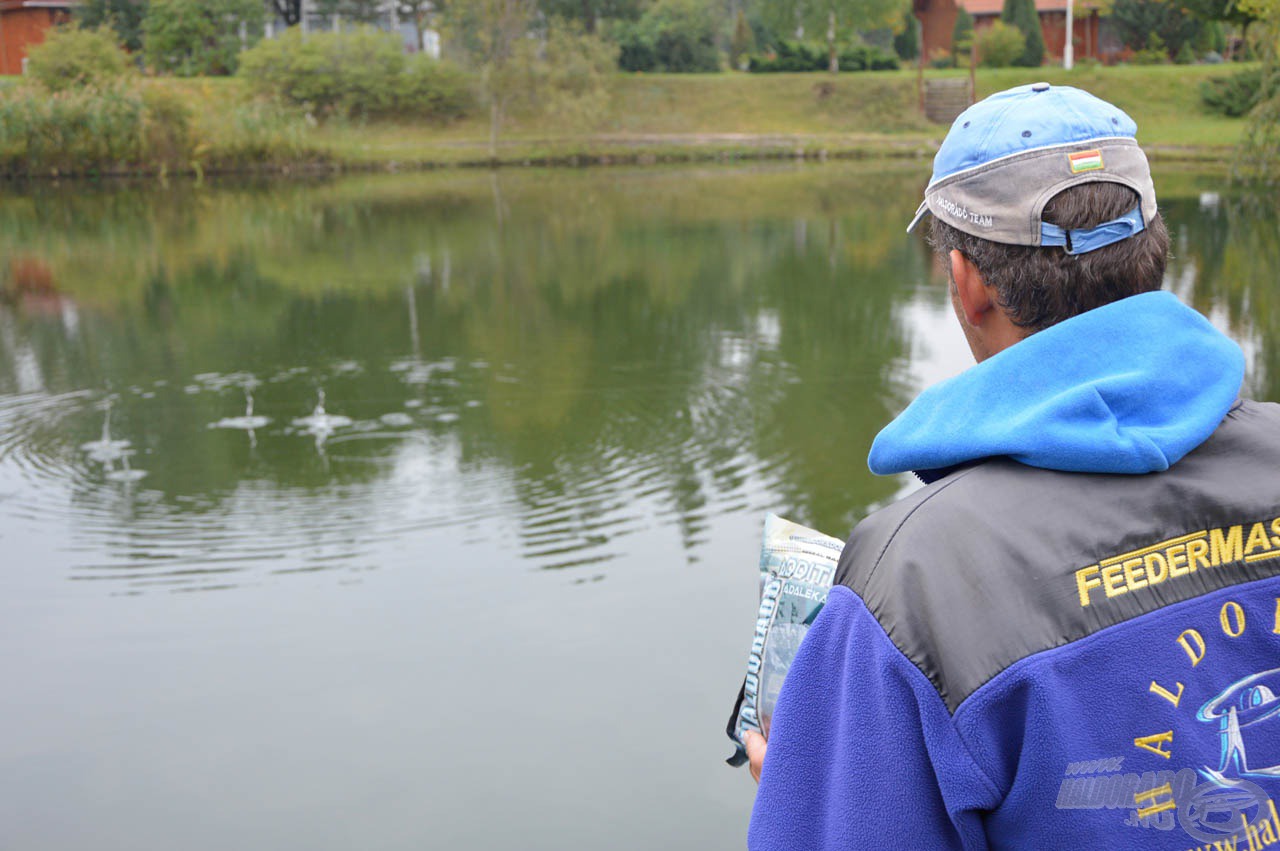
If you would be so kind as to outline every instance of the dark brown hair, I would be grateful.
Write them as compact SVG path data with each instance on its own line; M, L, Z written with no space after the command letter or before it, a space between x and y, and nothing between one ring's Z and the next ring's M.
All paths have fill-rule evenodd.
M932 218L930 242L936 252L945 257L956 248L975 265L987 285L995 288L998 302L1014 324L1032 333L1092 309L1129 296L1160 289L1168 255L1169 235L1159 214L1139 234L1085 254L1070 255L1061 247L1020 246L993 242L962 232L936 217ZM1130 212L1140 201L1136 191L1115 182L1091 182L1066 189L1047 202L1041 218L1065 229L1091 228Z

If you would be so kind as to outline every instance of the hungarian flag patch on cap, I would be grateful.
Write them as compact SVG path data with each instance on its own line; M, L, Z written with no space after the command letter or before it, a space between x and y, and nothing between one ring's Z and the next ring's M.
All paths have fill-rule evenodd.
M1095 149L1068 154L1072 174L1104 169L1101 152Z

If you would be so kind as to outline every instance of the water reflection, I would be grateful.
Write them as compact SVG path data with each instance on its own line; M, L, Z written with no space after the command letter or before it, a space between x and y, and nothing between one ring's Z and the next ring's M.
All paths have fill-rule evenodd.
M0 199L0 254L10 258L0 285L0 536L19 527L66 535L63 569L74 579L123 581L130 590L224 588L291 571L371 569L434 529L502 539L526 562L592 580L637 537L674 529L690 564L704 557L711 518L773 509L839 534L902 486L864 471L869 440L923 383L966 365L963 346L938 342L950 308L925 244L901 235L920 190L919 168L852 167L422 175L289 186L41 191ZM1261 397L1280 398L1277 212L1252 198L1205 194L1202 179L1171 174L1160 187L1176 250L1169 284L1255 350L1250 380Z

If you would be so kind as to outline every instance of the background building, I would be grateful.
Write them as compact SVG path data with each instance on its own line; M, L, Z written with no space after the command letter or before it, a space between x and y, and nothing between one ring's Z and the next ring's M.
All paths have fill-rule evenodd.
M72 7L76 5L75 0L0 0L0 74L21 74L30 47L42 43L49 28L69 20Z
M914 0L913 8L922 25L922 42L925 56L929 57L939 51L950 53L952 46L952 36L958 9L961 4L974 18L976 32L980 32L1000 17L1004 0ZM1117 39L1110 37L1101 26L1097 8L1090 3L1077 0L1074 10L1075 57L1108 61L1120 51L1121 46ZM1046 59L1061 60L1065 40L1066 0L1035 0L1046 48Z

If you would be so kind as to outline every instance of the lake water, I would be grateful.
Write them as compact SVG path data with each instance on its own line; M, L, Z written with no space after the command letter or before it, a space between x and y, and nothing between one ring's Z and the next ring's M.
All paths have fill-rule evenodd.
M740 849L754 788L745 771L727 768L724 727L742 672L754 622L758 541L763 514L771 510L843 538L858 519L912 485L868 474L864 457L873 434L922 387L970 363L924 240L902 233L928 177L926 163L629 170L464 172L363 177L308 184L32 187L0 196L0 630L0 849ZM1175 251L1167 284L1244 344L1254 396L1280 400L1280 222L1273 207L1225 192L1214 178L1165 169L1156 176Z

